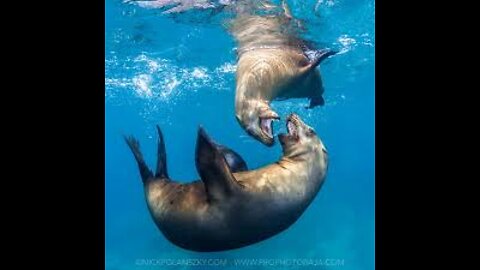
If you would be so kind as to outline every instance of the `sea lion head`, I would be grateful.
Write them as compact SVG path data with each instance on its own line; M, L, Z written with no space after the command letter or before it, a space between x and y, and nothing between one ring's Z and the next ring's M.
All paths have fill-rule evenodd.
M240 125L252 136L264 144L271 147L274 143L273 129L272 127L273 121L281 119L280 118L277 113L273 111L267 103L255 100L245 102L237 111L236 118Z
M305 158L309 155L310 156L315 157L319 155L325 159L327 158L327 151L323 143L317 135L313 128L307 125L300 119L298 115L293 113L288 116L286 127L287 125L288 134L279 134L279 140L283 149L283 153L284 157L288 157L292 159L300 157Z

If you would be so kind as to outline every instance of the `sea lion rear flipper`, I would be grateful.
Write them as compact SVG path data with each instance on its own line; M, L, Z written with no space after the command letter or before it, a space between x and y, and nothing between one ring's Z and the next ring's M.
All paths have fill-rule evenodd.
M309 64L304 67L301 69L301 73L306 73L314 69L323 61L329 57L336 54L338 52L330 49L322 49L320 50L314 50L304 51L305 55L309 58Z
M124 138L126 142L133 154L138 165L141 177L143 182L145 183L145 182L153 177L153 173L152 172L148 167L144 160L143 156L140 150L140 145L137 139L132 136L127 137L125 136Z
M156 129L157 127L158 137L158 141L157 160L157 164L155 176L156 178L160 177L161 178L169 178L168 175L167 167L166 162L166 154L165 145L164 141L163 134L159 126L157 124Z
M200 127L198 132L195 157L196 167L201 179L204 183L209 201L218 201L226 198L236 191L240 189L240 185L235 179L221 150L208 136L202 127Z

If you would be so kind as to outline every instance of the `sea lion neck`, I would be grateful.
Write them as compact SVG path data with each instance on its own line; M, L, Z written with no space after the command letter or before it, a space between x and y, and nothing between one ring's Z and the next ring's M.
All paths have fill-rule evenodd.
M272 98L270 94L268 94L272 91L264 91L263 88L266 88L265 87L251 79L251 78L246 77L243 78L239 78L237 85L237 89L236 91L237 95L237 99L239 98L243 100L261 100L266 102L266 101L271 99ZM256 89L253 92L252 89Z
M308 162L307 154L305 153L300 153L302 154L290 155L282 155L282 156L277 163L295 164L299 164Z
M279 161L284 161L288 163L301 163L303 162L308 163L312 160L320 159L321 155L320 148L315 145L311 145L307 147L303 146L282 146L282 155ZM289 147L286 150L285 147Z

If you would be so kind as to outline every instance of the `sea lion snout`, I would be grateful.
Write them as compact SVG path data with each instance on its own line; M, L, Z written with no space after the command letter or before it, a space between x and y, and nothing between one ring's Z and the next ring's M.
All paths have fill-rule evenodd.
M270 108L268 104L259 102L254 102L250 105L237 110L236 119L240 124L250 135L264 144L268 146L274 146L273 122L280 120L279 115Z
M320 153L322 156L327 154L325 147L313 128L304 123L298 115L292 112L287 118L286 122L287 134L279 134L279 140L283 148L284 154L286 156L296 156L300 154L316 153Z

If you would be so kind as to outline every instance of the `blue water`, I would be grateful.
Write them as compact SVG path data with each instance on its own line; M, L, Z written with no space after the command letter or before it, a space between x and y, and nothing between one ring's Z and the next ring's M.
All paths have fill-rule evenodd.
M172 260L210 258L227 260L226 269L248 268L234 265L235 259L298 259L331 260L329 265L318 266L257 264L256 269L375 269L375 214L374 201L375 181L375 107L375 31L374 27L375 5L373 0L289 0L293 15L306 21L308 29L307 36L320 44L339 49L341 53L325 61L320 68L324 80L326 106L311 110L303 109L308 100L290 100L273 103L273 108L284 118L289 112L297 112L305 122L314 127L330 152L330 165L325 185L302 217L289 229L266 241L233 251L210 253L199 253L183 250L169 243L159 232L147 211L140 177L134 160L122 138L122 134L133 134L139 139L146 160L153 168L156 160L156 123L162 127L166 142L169 174L172 178L187 181L198 179L194 164L194 150L197 127L202 124L215 140L239 152L248 163L249 168L255 168L276 161L281 153L280 144L268 148L246 135L234 118L235 43L222 26L222 16L208 20L199 18L204 14L190 14L174 17L161 15L158 11L147 10L113 0L106 0L105 49L105 245L105 267L110 270L133 269L203 269L224 267L173 265ZM283 121L274 126L276 133L285 130Z

